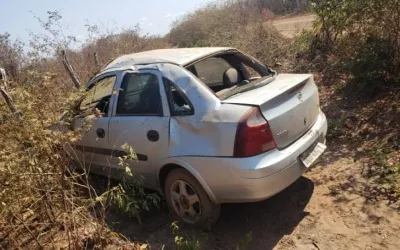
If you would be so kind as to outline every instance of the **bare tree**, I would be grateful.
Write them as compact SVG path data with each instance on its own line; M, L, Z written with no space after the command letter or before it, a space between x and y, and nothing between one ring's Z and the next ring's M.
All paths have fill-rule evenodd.
M100 66L99 62L98 53L96 52L94 52L94 60L95 66L97 71L100 70Z
M66 54L65 50L62 49L61 51L62 59L63 64L70 77L73 82L75 87L78 89L79 89L81 85L80 82L77 77L73 69L73 68L70 63Z
M0 81L2 81L2 85L3 83L5 89L7 90L8 86L7 85L7 79L6 72L4 68L0 68Z
M17 119L21 119L21 115L20 112L18 112L13 103L13 101L11 97L7 91L7 79L5 70L2 68L0 68L0 90L1 94L3 97L12 114L14 114Z

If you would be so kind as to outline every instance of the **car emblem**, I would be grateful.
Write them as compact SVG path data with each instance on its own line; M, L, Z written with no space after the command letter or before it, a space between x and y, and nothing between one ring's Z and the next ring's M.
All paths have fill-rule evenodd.
M307 118L305 116L304 121L304 125L308 124L307 123Z
M297 97L300 101L303 101L302 97L302 93L300 92L298 92Z
M283 138L287 138L289 131L287 130L286 130L279 132L277 135L277 137Z

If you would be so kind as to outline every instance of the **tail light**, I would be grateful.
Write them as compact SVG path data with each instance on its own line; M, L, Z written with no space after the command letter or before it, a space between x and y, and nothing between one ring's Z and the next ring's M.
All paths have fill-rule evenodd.
M263 117L260 112L258 108L255 107L250 110L243 116L239 122L236 133L234 149L234 157L248 157L260 154L273 149L276 148L276 144L272 135L272 133L268 123Z

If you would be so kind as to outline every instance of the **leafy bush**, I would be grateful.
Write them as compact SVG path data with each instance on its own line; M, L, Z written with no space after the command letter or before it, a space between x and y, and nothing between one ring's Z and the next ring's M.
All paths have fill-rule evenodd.
M4 103L0 101L0 115L3 119L0 124L2 135L0 142L0 231L6 238L0 243L0 248L44 248L52 245L56 236L66 241L67 246L74 249L80 249L85 248L89 239L94 248L102 248L115 238L106 225L105 217L110 206L114 205L139 219L141 211L160 206L160 198L158 194L145 192L141 182L132 180L134 174L129 171L125 181L112 187L108 183L105 193L96 193L89 180L89 174L85 172L71 172L71 167L76 163L72 161L71 149L74 142L78 141L100 114L88 116L82 128L73 130L56 130L54 124L59 124L59 115L65 111L62 123L62 127L71 127L70 121L73 121L74 108L84 91L71 91L66 88L61 88L54 84L55 77L52 73L40 74L33 72L28 72L32 81L12 90L14 102L23 115L22 119L16 119L10 115ZM129 170L128 160L134 159L134 153L130 146L123 147L129 154L125 157L120 159L121 166ZM81 230L91 231L90 235L82 236Z
M8 232L10 241L5 244L11 244L15 247L24 245L23 239L29 234L36 242L38 247L43 247L40 237L43 230L63 227L68 234L72 235L77 226L82 223L75 214L82 212L77 210L83 204L76 192L78 184L75 179L66 175L68 164L68 157L62 147L70 142L79 139L80 132L61 133L53 132L47 128L57 121L59 107L68 107L68 100L56 92L51 84L52 74L38 75L30 71L32 81L40 81L13 90L12 94L16 105L23 114L23 119L16 120L6 114L0 114L5 117L0 126L2 137L0 144L0 182L2 186L0 194L1 205L0 210L1 231ZM9 112L4 108L0 108L4 112ZM6 105L1 102L1 106Z
M119 208L129 215L136 217L141 225L140 211L148 211L152 208L160 208L161 198L158 193L148 193L143 186L143 176L135 176L130 167L130 161L137 161L137 156L132 147L125 143L122 148L128 154L119 158L119 166L123 169L125 169L125 174L122 175L122 182L106 191L95 199L98 201L104 206L107 201Z
M354 75L355 81L362 84L359 88L374 88L378 86L382 83L391 83L400 81L400 24L397 19L400 14L400 0L389 0L385 1L375 0L344 0L340 1L332 0L313 0L313 7L318 17L318 22L316 26L317 36L327 50L338 56L342 65L341 69Z
M176 249L179 250L199 250L201 249L200 242L194 237L189 236L180 232L179 225L177 221L176 221L171 224L171 226L172 232L175 237L174 240L176 245Z
M65 37L60 35L62 31L61 16L58 12L48 12L48 20L37 19L44 29L45 34L33 34L31 42L32 50L22 61L21 44L10 42L8 33L0 36L0 64L8 70L15 69L16 74L10 74L13 82L8 91L15 106L22 114L22 119L16 119L0 96L0 129L1 133L0 148L0 248L40 248L54 246L55 238L64 240L70 249L93 248L102 248L111 241L118 241L107 227L105 220L109 206L114 205L135 216L140 220L140 211L159 206L160 198L157 194L145 192L140 182L128 180L112 188L108 183L106 193L96 193L89 180L88 172L76 173L70 171L72 164L70 154L73 143L78 141L96 119L96 114L86 118L85 126L80 130L55 131L53 125L59 122L60 115L64 113L63 126L72 127L74 109L84 90L72 89L61 60L60 50L65 50L80 80L85 81L100 69L99 63L103 65L112 57L152 48L166 47L164 40L156 37L139 36L139 28L123 31L119 34L103 34L92 26L88 27L94 37L89 37L86 43L77 50L70 49L78 45L74 37ZM92 61L91 52L99 54L98 62ZM120 163L126 167L127 159L123 158ZM82 234L81 230L92 232ZM133 152L126 147L127 152Z

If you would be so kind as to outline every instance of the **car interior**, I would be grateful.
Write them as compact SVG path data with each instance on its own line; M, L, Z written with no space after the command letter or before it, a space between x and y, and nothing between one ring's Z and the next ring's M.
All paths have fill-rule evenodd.
M132 74L126 74L122 82L121 87L122 90L119 95L117 106L117 115L140 114L162 114L162 107L157 77L151 74L144 74L140 75Z
M236 86L246 84L253 80L269 74L271 72L260 69L259 65L258 65L250 59L239 53L228 53L206 58L193 64L188 66L187 69L209 87L217 96L228 91Z

